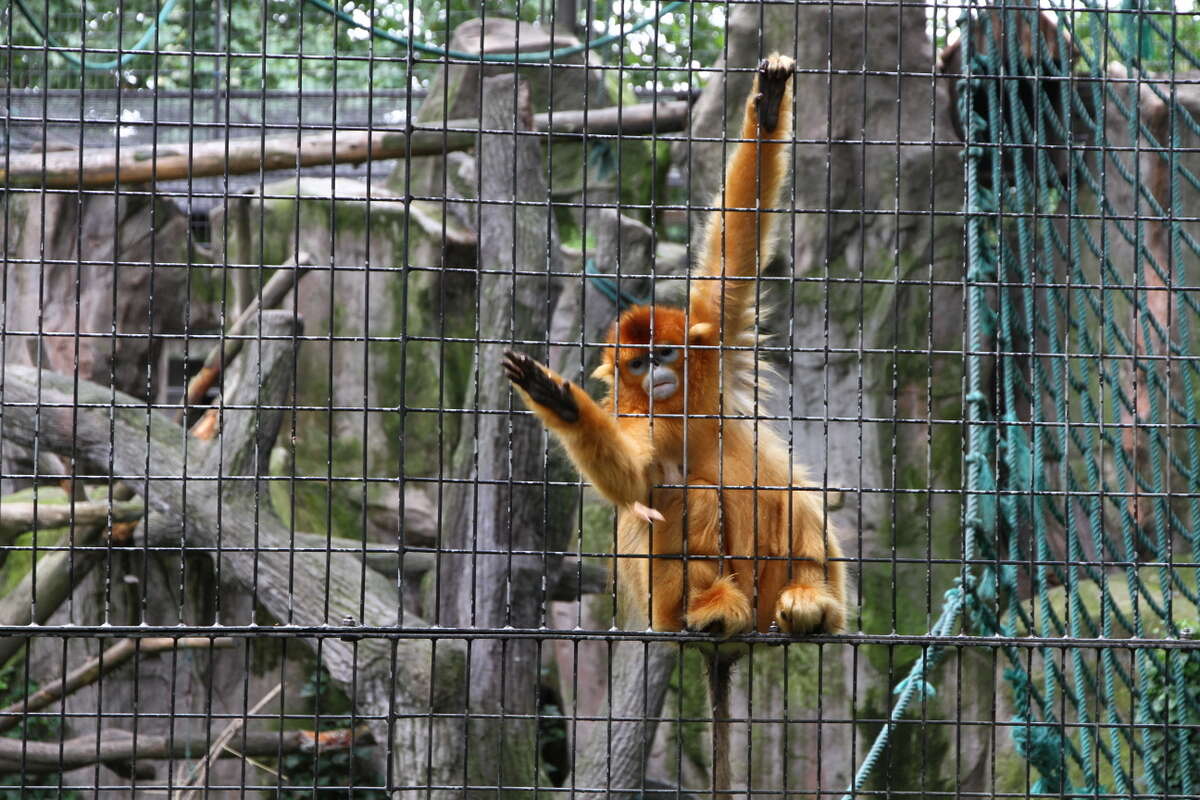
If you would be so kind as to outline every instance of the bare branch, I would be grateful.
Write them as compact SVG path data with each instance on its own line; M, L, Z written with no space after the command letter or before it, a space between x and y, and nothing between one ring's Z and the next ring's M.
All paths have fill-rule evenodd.
M232 719L219 734L204 758L200 760L186 777L181 781L187 789L176 793L178 800L191 800L196 794L196 788L205 784L211 762L218 758L248 717L258 713L282 691L283 684L279 683L265 695L247 712L246 716Z
M74 692L98 680L100 676L116 669L136 654L145 655L180 649L228 648L233 646L233 639L226 637L213 638L197 637L172 638L168 637L154 637L140 640L123 639L108 648L99 656L70 672L64 680L58 680L44 686L33 694L0 710L0 732L6 731L18 725L25 714L37 711Z
M301 252L284 265L268 267L277 270L263 287L260 294L243 310L229 330L227 339L209 352L201 369L188 383L186 403L194 405L201 402L206 393L241 350L245 340L244 335L250 322L254 321L262 309L274 309L295 286L311 266L311 258L307 253ZM181 408L176 417L177 421L182 421L183 411Z
M0 773L56 773L101 763L128 768L136 761L147 759L187 759L207 750L215 740L212 735L175 733L172 737L140 734L135 738L128 730L103 730L99 736L90 735L69 739L61 743L0 738ZM218 757L274 757L278 754L329 752L349 749L375 743L369 730L364 724L354 729L317 732L305 730L247 732L234 738Z
M13 539L21 534L35 529L44 530L67 527L73 524L79 527L104 525L110 522L131 522L140 519L144 513L144 505L139 501L112 504L102 501L91 501L77 502L72 505L54 504L43 502L36 503L30 502L14 502L0 499L0 544L10 544Z
M407 130L344 130L301 137L298 144L295 135L198 142L188 147L161 145L139 148L70 150L9 156L8 173L0 168L0 182L12 186L35 186L49 188L101 188L115 185L256 173L263 171L430 155L473 148L477 139L478 120L469 119L418 127L415 123ZM678 132L686 127L690 105L686 100L583 111L562 111L534 116L534 130L552 135L605 134L638 135Z

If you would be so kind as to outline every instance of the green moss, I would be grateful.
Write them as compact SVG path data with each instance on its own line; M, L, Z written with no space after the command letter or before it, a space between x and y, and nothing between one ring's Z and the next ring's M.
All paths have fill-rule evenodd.
M613 553L615 514L615 510L612 504L589 492L585 497L582 509L582 546L585 553Z
M34 533L30 532L19 535L13 540L12 546L19 549L10 550L0 570L0 596L5 596L12 592L30 572L34 562ZM68 528L54 528L37 531L37 557L39 561L50 552L41 548L56 547L67 540Z
M363 534L363 509L361 484L319 479L327 474L336 477L361 475L362 453L361 442L352 436L331 439L316 435L317 431L328 431L326 427L314 425L308 428L308 435L297 437L295 449L294 472L288 469L291 465L287 452L272 457L272 474L276 477L303 476L305 480L289 481L272 481L271 497L277 513L285 523L303 531L344 538L360 539ZM295 509L295 520L291 519L293 502ZM312 412L314 416L325 417L324 413Z

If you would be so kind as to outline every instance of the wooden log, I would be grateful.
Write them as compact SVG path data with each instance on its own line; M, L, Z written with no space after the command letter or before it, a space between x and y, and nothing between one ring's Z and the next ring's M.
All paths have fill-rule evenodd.
M147 537L210 550L221 544L220 568L281 624L308 625L397 625L399 611L396 584L370 569L329 569L323 553L291 553L292 532L260 504L268 489L251 481L217 482L216 476L266 475L261 460L270 449L286 398L297 322L288 311L262 312L263 346L249 348L235 362L234 389L227 401L219 440L209 443L190 441L185 459L181 426L126 394L69 376L10 364L4 372L5 406L0 435L17 445L43 448L110 465L117 474L137 476L151 463L155 480L132 480L149 509ZM462 776L462 750L467 746L460 722L449 717L430 720L429 713L460 709L465 677L465 647L454 641L360 639L352 642L328 636L320 649L321 661L339 687L351 694L381 742L387 739L397 784L450 786ZM422 799L449 800L461 794L449 789L421 793ZM406 612L405 626L420 627L426 623ZM5 637L0 643L19 642L19 637ZM42 587L39 582L39 618Z
M10 155L7 171L0 169L0 183L9 187L100 188L157 181L180 180L327 165L440 154L475 147L479 121L468 119L395 130L339 131L302 136L288 135L202 141L191 145L160 145L156 147L88 149ZM689 101L671 101L586 111L564 111L535 115L533 130L553 136L575 137L584 133L600 135L640 135L679 132L687 126Z
M486 551L443 557L438 581L444 625L539 626L542 612L542 575L552 568L545 557L504 554L506 550L542 551L548 549L544 499L536 486L503 487L506 476L536 481L544 477L541 429L530 420L480 413L463 419L455 455L455 470L470 480L456 485L446 500L450 514L442 538L451 549ZM478 149L480 200L491 201L480 208L480 263L491 265L502 274L480 275L476 286L481 336L534 341L543 330L548 289L554 285L545 278L511 277L503 271L552 267L545 254L558 252L553 221L539 205L505 206L515 200L541 201L547 196L539 139L517 135L532 125L528 83L510 74L483 79L481 114L484 129ZM467 777L471 784L532 785L537 776L536 713L539 662L537 643L491 640L472 644L468 706L492 714L521 714L529 717L474 722L483 746L471 746ZM504 345L480 344L475 356L479 384L469 395L480 410L505 407L511 391L499 371ZM469 798L485 796L478 792L465 795Z
M104 523L95 523L89 526L77 526L70 531L71 535L57 546L71 548L49 552L43 551L34 558L30 570L19 583L0 600L0 625L11 626L43 625L103 556L103 552L91 550L80 551L73 548L95 544L104 528ZM28 637L20 636L0 637L0 664L5 663L25 645Z

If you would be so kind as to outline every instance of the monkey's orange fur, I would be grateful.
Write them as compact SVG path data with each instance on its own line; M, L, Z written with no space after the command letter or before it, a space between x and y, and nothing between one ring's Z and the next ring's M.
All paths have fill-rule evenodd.
M567 420L517 386L527 405L562 442L577 467L619 510L618 555L652 556L619 559L620 580L628 595L648 610L652 626L659 630L699 629L732 635L754 628L766 632L774 618L782 630L796 633L840 631L845 623L845 577L836 536L826 517L822 493L811 489L802 469L792 466L779 436L754 421L753 394L760 372L750 347L756 342L753 278L768 259L770 238L778 214L757 212L777 206L788 168L791 112L791 59L773 55L763 66L745 110L741 139L728 166L723 193L716 198L706 233L704 251L692 282L688 309L635 307L622 314L610 333L602 364L594 374L611 385L602 404L542 366L577 406L577 419ZM665 399L652 401L629 362L665 345L683 349L675 364L685 388ZM778 112L772 131L759 126L760 82L773 79ZM650 525L644 505L653 506L665 519Z

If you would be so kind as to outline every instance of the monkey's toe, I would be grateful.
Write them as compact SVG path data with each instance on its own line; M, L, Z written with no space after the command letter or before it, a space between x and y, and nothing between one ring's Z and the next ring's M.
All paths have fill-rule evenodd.
M792 635L800 635L812 633L838 633L844 628L845 611L841 603L823 586L804 584L794 584L781 592L775 608L775 620L781 630Z
M749 599L737 586L732 576L726 576L717 580L707 589L695 596L689 606L686 618L686 625L689 630L705 632L725 638L745 632L753 626L753 613Z

